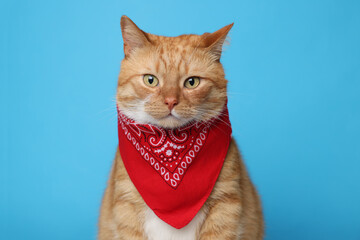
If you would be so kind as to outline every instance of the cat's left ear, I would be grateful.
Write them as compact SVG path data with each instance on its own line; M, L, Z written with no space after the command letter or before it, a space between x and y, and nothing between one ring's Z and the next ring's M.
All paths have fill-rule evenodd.
M120 22L122 33L124 44L124 49L125 57L129 56L131 52L137 48L140 48L145 46L150 43L149 39L147 38L146 33L139 28L130 18L124 15L121 18L121 22Z
M204 39L203 37L204 44L207 50L213 54L215 56L216 60L220 60L223 45L229 32L233 26L235 24L233 23L232 23L212 33L207 33L203 34Z

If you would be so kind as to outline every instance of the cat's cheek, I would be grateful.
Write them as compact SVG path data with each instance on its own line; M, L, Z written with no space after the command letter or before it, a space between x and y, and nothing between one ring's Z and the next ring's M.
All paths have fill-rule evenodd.
M158 95L158 88L151 88L146 86L145 87L143 83L141 84L134 84L136 83L132 84L133 91L135 92L138 98L142 100L151 101L154 96Z
M184 98L188 100L192 103L200 103L204 101L208 96L209 93L211 89L211 86L200 86L194 89L184 89Z

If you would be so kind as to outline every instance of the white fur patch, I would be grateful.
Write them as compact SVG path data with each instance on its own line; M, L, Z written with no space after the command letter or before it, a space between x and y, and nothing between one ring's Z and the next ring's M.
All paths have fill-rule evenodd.
M133 105L130 109L126 108L121 108L121 110L125 115L131 119L132 119L139 123L144 124L150 124L156 121L156 120L145 112L145 104L148 100L151 97L149 96L144 100L140 101ZM119 106L121 106L120 103Z
M145 111L145 105L149 100L152 96L150 94L146 99L142 100L137 100L137 102L135 103L130 104L130 106L124 107L119 103L118 104L119 108L122 112L125 115L129 118L136 121L137 123L144 124L149 124L156 125L161 127L161 125L158 120L153 117L147 113ZM174 121L179 127L185 125L195 119L191 118L185 118L181 117L174 109L170 112L173 116L167 118L168 124L172 123Z
M205 212L201 209L192 220L189 224L184 227L180 229L177 229L169 225L156 216L154 212L148 207L145 211L145 217L144 228L145 234L149 240L196 240L196 235L205 218Z

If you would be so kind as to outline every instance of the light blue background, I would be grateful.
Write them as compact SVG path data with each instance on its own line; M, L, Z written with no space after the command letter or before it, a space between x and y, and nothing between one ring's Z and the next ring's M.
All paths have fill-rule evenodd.
M229 104L234 133L254 182L262 197L266 221L266 240L308 240L333 239L360 240L360 1L313 0L291 1L287 0L193 1L76 1L65 0L57 1L0 1L0 62L0 97L1 105L0 130L0 239L9 240L79 240L96 239L98 210L117 143L116 118L114 99L117 77L122 56L122 40L119 25L120 16L126 14L145 30L153 33L173 36L185 33L201 33L214 30L235 21L231 34L231 45L227 47L222 60L230 83Z

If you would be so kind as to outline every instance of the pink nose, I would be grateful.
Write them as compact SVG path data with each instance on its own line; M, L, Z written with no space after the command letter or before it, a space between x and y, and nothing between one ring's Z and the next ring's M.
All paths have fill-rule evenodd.
M169 110L171 111L174 107L174 106L178 104L177 99L173 97L166 97L165 100L165 104L168 105Z

